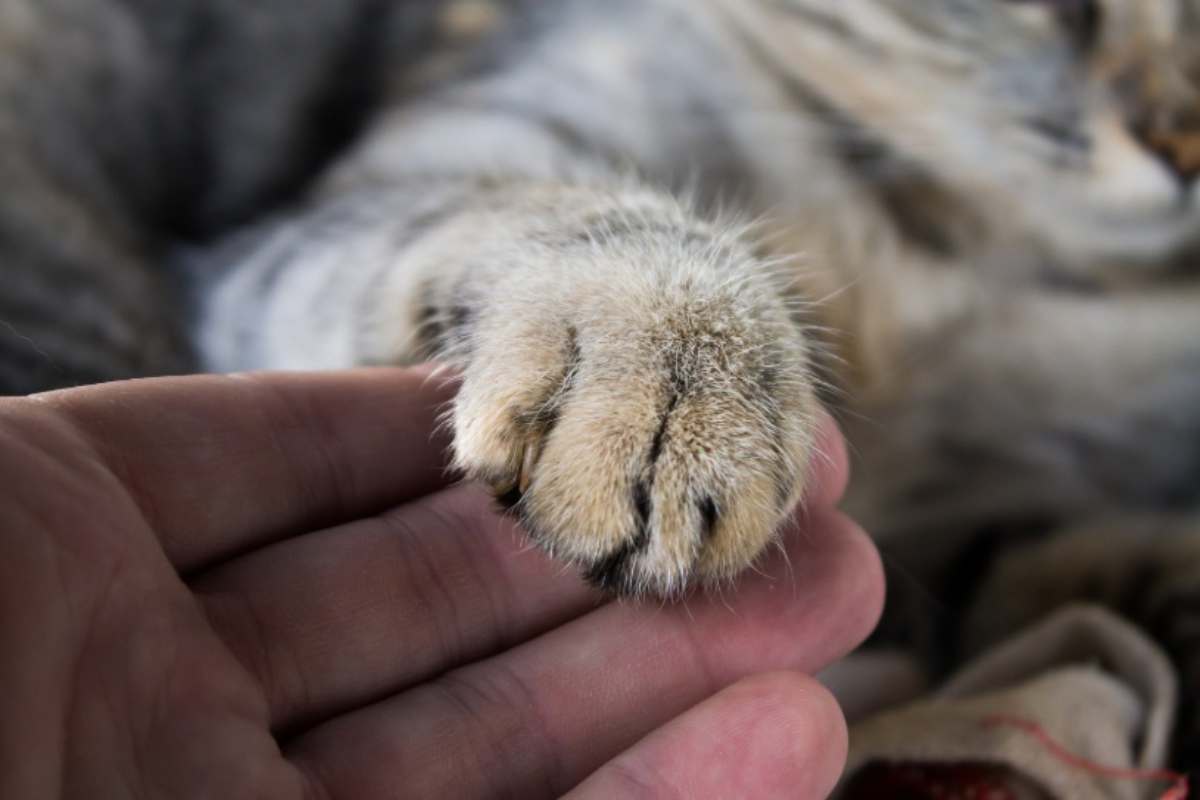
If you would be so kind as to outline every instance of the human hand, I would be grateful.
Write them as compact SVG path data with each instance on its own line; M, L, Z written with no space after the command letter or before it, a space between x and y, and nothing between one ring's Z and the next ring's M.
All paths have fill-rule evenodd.
M420 371L380 370L321 375L202 377L113 384L0 402L0 682L6 697L0 724L0 797L291 798L366 800L387 797L551 796L573 789L578 797L755 796L823 797L836 779L846 749L843 721L829 694L806 676L853 648L875 622L883 594L876 552L854 524L831 508L844 487L846 466L840 439L830 424L812 492L780 554L722 598L698 596L670 607L609 602L526 545L477 488L452 484L442 465L443 442L431 437L437 405L450 395Z

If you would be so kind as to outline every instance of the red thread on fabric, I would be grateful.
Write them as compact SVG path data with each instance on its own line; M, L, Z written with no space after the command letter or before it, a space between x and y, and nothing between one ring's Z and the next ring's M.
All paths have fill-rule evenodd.
M1159 800L1186 800L1190 797L1187 776L1170 770L1160 769L1120 768L1096 763L1071 752L1052 737L1036 722L1008 715L994 715L983 719L983 724L988 727L1007 726L1019 729L1035 738L1057 759L1070 766L1096 775L1116 779L1172 782L1170 786Z

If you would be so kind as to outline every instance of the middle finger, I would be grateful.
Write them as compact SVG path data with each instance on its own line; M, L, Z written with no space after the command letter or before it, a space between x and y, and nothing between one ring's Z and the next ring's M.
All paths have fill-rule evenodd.
M313 721L404 688L463 662L487 656L562 623L602 602L602 596L563 568L527 546L512 522L493 511L494 502L478 487L458 486L413 502L376 517L281 542L198 576L191 585L219 636L260 683L268 701L275 730Z

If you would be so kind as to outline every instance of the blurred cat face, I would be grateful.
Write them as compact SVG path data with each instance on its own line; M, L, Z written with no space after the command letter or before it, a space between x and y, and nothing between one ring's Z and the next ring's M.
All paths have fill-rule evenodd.
M950 188L1045 238L1064 253L1080 258L1157 260L1200 238L1200 0L764 0L774 9L772 41L776 59L797 79L818 89L824 99L897 158L911 163Z

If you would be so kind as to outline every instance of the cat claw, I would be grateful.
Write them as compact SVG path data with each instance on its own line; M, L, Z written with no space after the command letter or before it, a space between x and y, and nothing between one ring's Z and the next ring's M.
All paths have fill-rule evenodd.
M532 480L533 469L536 465L540 451L540 447L535 444L527 444L523 453L522 462L517 485L518 491L522 494L526 493Z
M503 506L510 509L516 505L528 490L532 482L533 470L539 458L541 447L534 443L529 443L522 448L521 467L515 479L495 482L490 483L491 492Z

